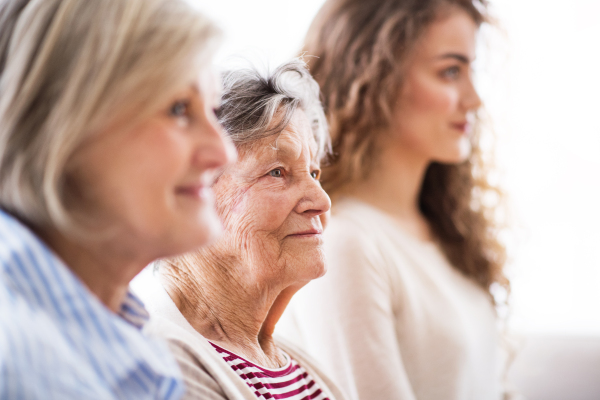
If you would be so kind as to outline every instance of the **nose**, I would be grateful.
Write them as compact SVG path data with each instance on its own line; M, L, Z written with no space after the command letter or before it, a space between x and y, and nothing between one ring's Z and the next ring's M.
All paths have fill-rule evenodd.
M296 212L309 216L320 216L328 212L331 207L331 200L318 181L309 175L304 186L302 184L302 196L296 207Z
M463 107L468 111L474 111L480 108L482 103L480 98L474 85L473 81L470 77L467 81L465 89L463 95Z
M208 121L197 128L197 133L193 136L197 139L196 146L196 150L194 156L194 163L200 170L215 169L222 168L235 162L237 158L237 152L233 143L224 133L220 125L215 121Z

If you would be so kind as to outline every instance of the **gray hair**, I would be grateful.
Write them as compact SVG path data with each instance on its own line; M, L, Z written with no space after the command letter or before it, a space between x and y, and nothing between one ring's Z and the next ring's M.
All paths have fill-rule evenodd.
M319 98L320 94L319 86L309 73L304 62L298 58L279 66L271 73L262 74L255 68L236 69L226 72L223 77L223 91L221 103L217 116L224 129L238 148L247 146L263 138L280 133L289 123L297 109L303 110L309 120L318 149L317 157L320 160L330 152L331 144L325 115Z
M186 0L111 0L93 1L71 0L0 0L0 208L34 225L52 226L63 229L77 227L68 210L67 164L82 141L113 122L126 120L129 124L140 120L154 112L183 85L187 84L210 59L221 32Z

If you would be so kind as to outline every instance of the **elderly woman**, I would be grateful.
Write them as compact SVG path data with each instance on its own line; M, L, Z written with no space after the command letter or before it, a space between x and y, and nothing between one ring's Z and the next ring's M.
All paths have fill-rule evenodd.
M114 0L92 1L70 0L9 0L0 2L0 399L177 399L184 392L177 364L164 345L148 338L140 330L148 315L139 301L128 291L129 281L152 260L195 249L222 232L209 189L216 170L234 159L234 148L222 135L212 111L215 105L215 83L209 67L218 30L184 0Z
M324 218L330 207L330 200L319 184L320 161L329 145L325 118L318 98L319 88L299 60L281 66L267 77L253 70L239 70L225 74L222 103L217 116L236 146L239 154L238 162L225 170L213 186L218 212L224 223L224 235L210 246L186 255L158 262L152 291L148 290L147 303L152 316L151 331L167 339L181 366L188 389L186 399L342 399L340 392L302 351L273 338L274 327L291 297L298 289L325 272L322 250Z

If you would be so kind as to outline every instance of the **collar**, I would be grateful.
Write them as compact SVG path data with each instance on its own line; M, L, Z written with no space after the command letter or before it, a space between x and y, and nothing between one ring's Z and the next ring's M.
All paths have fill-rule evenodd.
M117 315L133 326L141 330L150 317L140 299L129 289L117 314L112 313L63 262L53 251L24 224L12 215L0 209L0 268L9 279L13 288L29 297L29 300L46 309L49 304L44 304L44 300L51 299L69 299L69 302L52 302L57 312L63 316L79 313L81 303L91 304L94 308L105 308L107 312ZM20 275L29 276L28 280L10 279Z

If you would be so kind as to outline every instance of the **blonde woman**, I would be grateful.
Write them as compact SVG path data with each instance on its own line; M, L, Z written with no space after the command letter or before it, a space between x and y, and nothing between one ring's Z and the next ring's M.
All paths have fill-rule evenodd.
M141 333L147 314L141 302L128 291L129 281L152 260L191 250L217 236L221 228L214 208L210 187L215 171L234 159L234 148L223 136L212 112L219 99L210 63L218 31L207 19L182 0L13 0L0 2L0 399L177 399L184 390L175 361L164 346Z
M332 218L324 239L328 270L327 275L299 292L292 302L290 319L280 327L304 346L355 400L490 400L502 397L500 345L490 285L508 285L502 271L505 252L495 235L497 230L492 217L498 192L487 183L487 165L481 160L477 116L481 102L474 88L471 67L476 55L476 36L480 25L486 20L486 0L327 0L306 36L304 51L310 56L310 70L321 87L332 136L334 157L323 172L322 182L333 201Z

